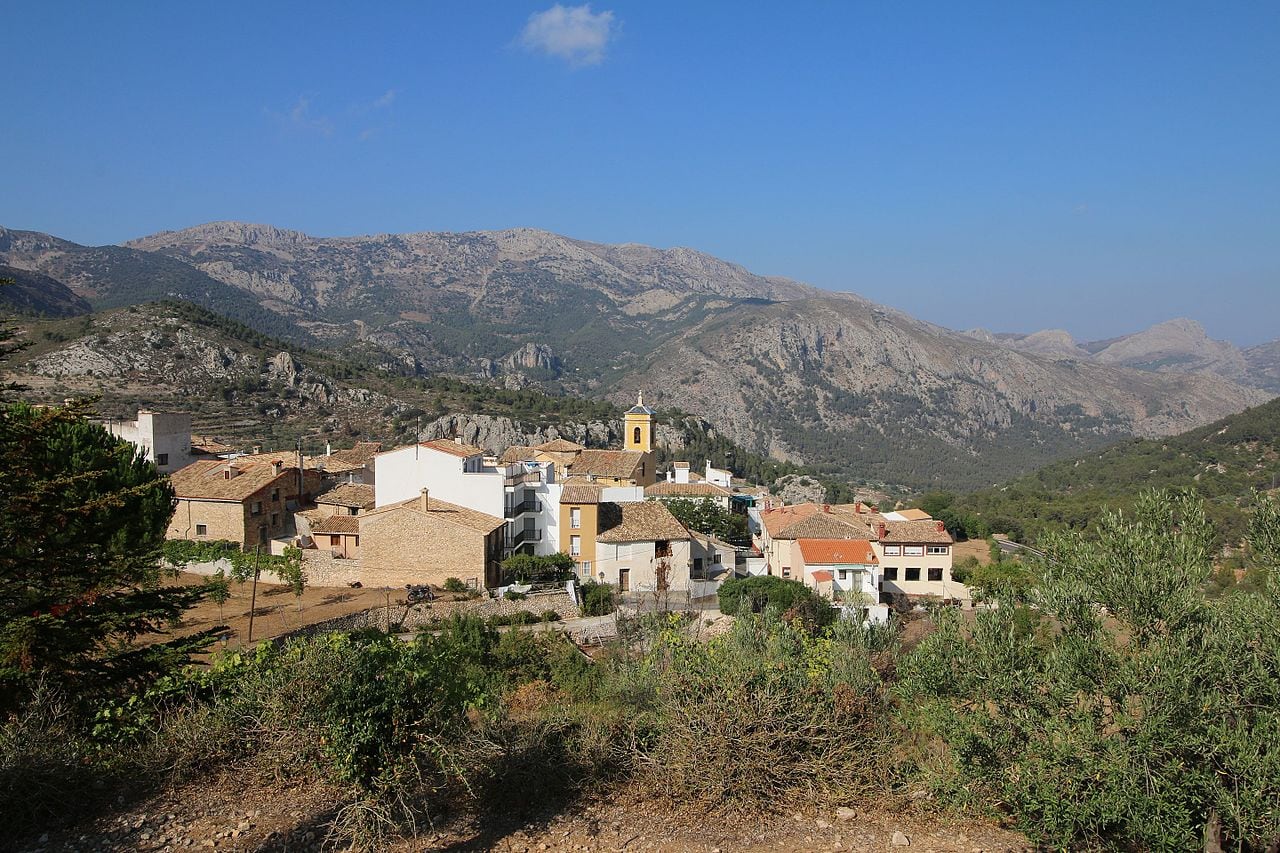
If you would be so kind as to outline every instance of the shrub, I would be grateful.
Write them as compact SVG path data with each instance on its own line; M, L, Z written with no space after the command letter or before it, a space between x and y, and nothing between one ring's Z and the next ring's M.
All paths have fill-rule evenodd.
M790 618L800 618L809 628L818 628L830 624L836 617L835 611L827 601L806 585L796 581L766 575L732 579L721 584L718 596L720 610L727 615L739 615L745 603L748 612L762 612L767 608L773 608Z
M528 596L525 593L509 589L504 594L504 599L510 601L519 601L526 600Z
M456 593L462 593L467 591L467 586L461 579L454 577L445 578L442 588L446 591Z
M604 616L613 613L616 608L616 600L615 591L612 585L601 583L588 579L581 584L580 589L581 610L584 616Z
M1208 598L1204 592L1214 555L1213 532L1199 502L1182 494L1144 493L1131 516L1106 512L1092 542L1079 534L1048 536L1033 603L1052 631L1017 622L1029 611L1010 606L979 613L970 629L955 612L937 611L938 629L901 663L899 690L908 721L947 745L923 765L925 779L960 803L1007 803L1022 830L1051 847L1173 849L1238 847L1260 849L1280 839L1280 672L1280 589L1273 575L1269 594ZM1280 560L1280 510L1265 502L1256 515L1253 540L1261 561L1272 572Z

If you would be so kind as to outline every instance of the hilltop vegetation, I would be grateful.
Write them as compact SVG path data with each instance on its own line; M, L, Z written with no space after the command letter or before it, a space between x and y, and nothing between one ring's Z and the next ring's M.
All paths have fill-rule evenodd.
M1239 542L1246 529L1246 512L1255 504L1255 491L1274 490L1280 477L1280 400L1274 400L1212 424L1170 438L1127 440L1085 457L1056 463L1001 486L958 497L944 494L927 495L922 504L947 522L952 531L977 538L994 533L1009 533L1020 540L1034 542L1050 531L1066 529L1083 530L1095 524L1105 506L1129 511L1143 488L1194 489L1205 501L1206 510L1217 529L1221 544L1232 546Z

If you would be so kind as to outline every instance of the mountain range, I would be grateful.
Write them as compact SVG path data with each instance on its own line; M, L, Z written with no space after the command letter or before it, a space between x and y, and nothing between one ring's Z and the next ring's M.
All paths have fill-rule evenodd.
M1057 359L1072 359L1160 372L1193 372L1214 374L1244 384L1280 394L1280 340L1244 349L1226 341L1212 340L1198 322L1185 318L1177 318L1153 326L1137 333L1100 341L1077 342L1069 332L1058 329L1044 330L1029 334L993 333L983 329L968 330L966 334L979 340Z
M1198 327L1183 320L1100 346L1080 345L1058 333L1017 336L947 330L850 294L826 292L789 279L762 276L692 249L596 244L532 229L318 238L265 225L214 223L140 238L123 246L85 247L44 234L0 229L0 262L59 284L96 311L171 298L196 303L277 338L319 350L377 353L420 374L445 374L508 389L530 388L625 403L643 389L647 400L701 417L741 445L840 479L920 489L988 484L1128 435L1159 436L1193 428L1273 397L1280 374L1280 343L1242 352L1208 339Z

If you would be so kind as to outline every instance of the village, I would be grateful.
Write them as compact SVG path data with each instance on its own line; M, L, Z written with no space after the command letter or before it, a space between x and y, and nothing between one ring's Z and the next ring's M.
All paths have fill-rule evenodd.
M845 617L885 623L892 609L903 611L931 601L968 607L973 603L969 590L952 577L955 544L943 524L917 508L885 511L863 504L785 504L761 486L742 482L727 470L683 460L657 471L653 442L655 413L640 397L625 413L625 447L596 450L559 437L536 446L512 446L497 454L457 439L441 438L388 449L373 441L317 455L232 448L208 436L192 436L190 415L140 410L135 421L105 423L110 432L135 444L170 478L177 500L166 538L201 543L234 543L246 551L278 556L296 547L309 587L371 587L428 599L448 588L491 599L565 590L576 604L583 584L610 585L618 601L635 607L679 610L713 606L721 583L736 578L767 575L805 583ZM741 535L704 533L681 521L670 508L700 506L717 517L741 519L730 526ZM511 561L517 555L569 557L573 575L528 573L538 560Z

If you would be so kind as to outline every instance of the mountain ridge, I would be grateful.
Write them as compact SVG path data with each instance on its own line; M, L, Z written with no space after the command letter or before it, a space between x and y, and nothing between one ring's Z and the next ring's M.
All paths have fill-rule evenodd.
M13 232L0 232L0 262L77 275L72 285L94 290L95 305L153 294L213 302L226 298L254 328L276 324L298 338L335 351L372 346L418 371L465 377L512 389L531 387L628 403L641 388L717 426L745 447L854 482L885 483L914 489L987 483L1131 433L1161 434L1197 426L1264 400L1267 394L1205 375L1146 371L1014 350L999 340L980 341L852 294L822 291L790 280L755 275L741 266L692 250L590 243L536 229L323 238L261 224L222 221L140 238L123 247L88 248L26 232L15 252ZM121 260L146 270L146 275L120 279ZM177 293L167 283L185 277Z

